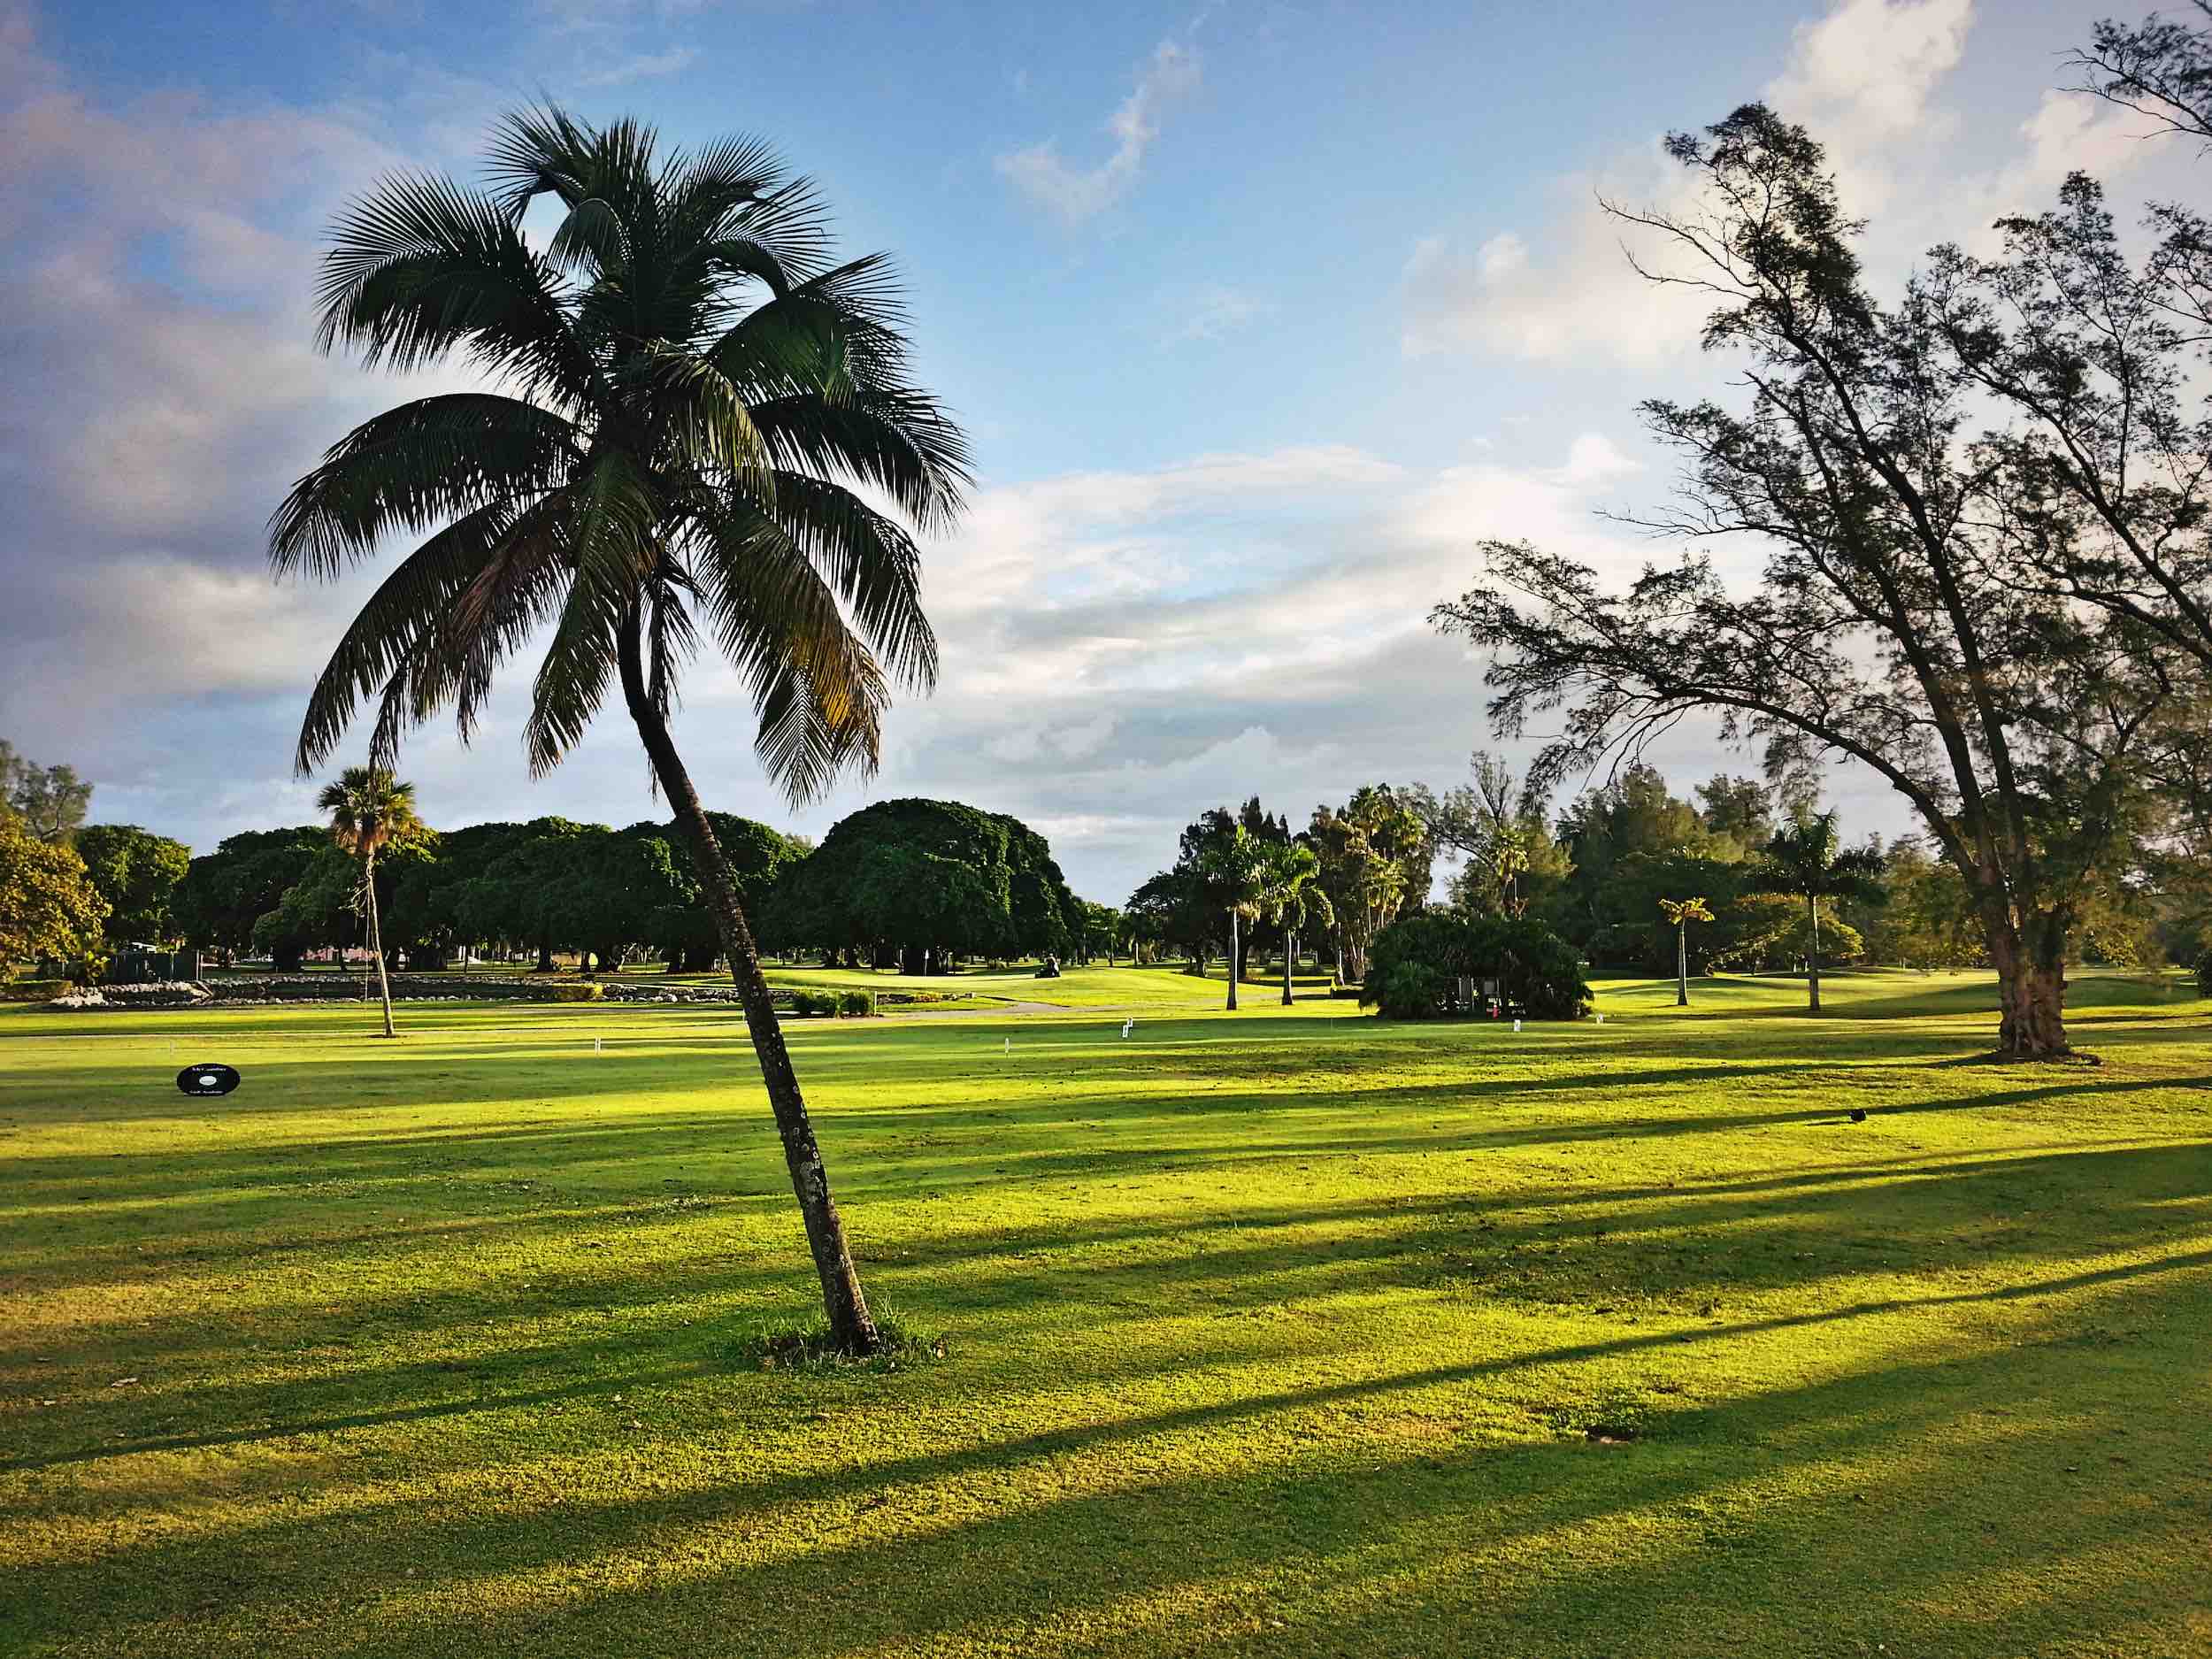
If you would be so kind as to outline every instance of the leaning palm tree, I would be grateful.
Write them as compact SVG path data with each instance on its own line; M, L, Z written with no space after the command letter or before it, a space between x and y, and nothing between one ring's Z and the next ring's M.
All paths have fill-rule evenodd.
M1836 812L1801 816L1775 833L1755 862L1752 885L1759 890L1802 897L1806 903L1809 926L1808 964L1809 1013L1820 1012L1820 901L1849 898L1878 902L1883 894L1878 881L1884 865L1879 853L1870 848L1839 850L1840 838Z
M680 672L704 640L720 650L750 687L764 768L795 803L816 797L845 768L873 769L891 687L933 684L937 647L919 601L918 532L943 527L959 512L969 478L965 438L936 399L911 382L896 285L882 255L833 264L821 202L760 142L733 139L687 153L660 153L654 131L627 119L598 128L550 108L509 115L496 127L487 189L427 176L388 179L351 205L338 222L319 287L320 344L401 371L460 358L491 378L488 389L423 397L365 422L332 448L273 517L270 555L277 571L330 578L400 534L426 538L390 574L345 634L309 700L296 759L308 767L330 750L365 703L375 703L373 759L391 757L403 731L450 707L465 739L479 721L498 667L534 637L545 639L523 739L534 772L557 764L618 684L657 785L676 811L737 987L805 1224L833 1342L850 1353L879 1348L731 872L669 727ZM565 215L542 250L523 234L524 211L547 195Z
M422 828L414 809L414 785L396 779L388 770L374 766L347 767L336 780L326 786L318 796L317 810L328 816L333 839L340 849L358 861L365 915L368 948L374 964L382 1003L383 1037L395 1037L389 983L380 932L380 920L374 884L374 868L377 853L399 835Z

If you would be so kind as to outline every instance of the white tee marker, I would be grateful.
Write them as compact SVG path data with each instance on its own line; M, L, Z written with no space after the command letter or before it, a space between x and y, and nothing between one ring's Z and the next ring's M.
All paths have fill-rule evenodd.
M1125 1041L1130 1036L1134 1024L1133 1018L1125 1019L1122 1028L1122 1038Z

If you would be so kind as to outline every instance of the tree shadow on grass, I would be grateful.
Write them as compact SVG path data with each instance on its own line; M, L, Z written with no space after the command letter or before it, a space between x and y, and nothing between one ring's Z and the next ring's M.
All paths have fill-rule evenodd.
M1717 1633L1755 1652L1829 1652L1839 1638L1928 1654L2040 1651L2068 1639L2110 1644L2136 1618L2180 1611L2198 1592L2203 1419L2171 1412L2162 1365L2138 1342L2083 1342L2077 1318L2022 1314L2007 1338L1932 1343L1851 1371L1793 1384L1717 1383L1688 1406L1643 1384L1681 1381L1777 1332L1912 1311L1918 1302L1505 1355L1302 1387L1248 1389L1194 1404L969 1441L936 1433L926 1447L810 1470L733 1446L702 1463L695 1442L667 1447L663 1489L565 1491L531 1466L485 1470L479 1492L442 1480L434 1501L365 1486L180 1537L119 1530L96 1557L32 1564L7 1589L21 1629L97 1651L257 1650L274 1631L319 1653L398 1656L466 1646L483 1655L756 1651L810 1655L933 1643L1037 1653L1509 1651L1534 1655L1609 1652L1633 1629L1640 1654L1709 1654ZM2131 1320L2177 1330L2205 1313L2202 1253L2131 1271L2075 1273L2008 1296L2089 1291L2125 1299ZM1645 1437L1632 1448L1591 1448L1578 1431L1593 1402L1571 1381L1594 1366L1640 1398ZM1548 1378L1566 1381L1560 1415L1508 1444L1453 1426L1507 1382L1540 1405ZM626 1453L625 1467L655 1467L649 1439ZM2100 1594L2070 1593L2093 1563Z

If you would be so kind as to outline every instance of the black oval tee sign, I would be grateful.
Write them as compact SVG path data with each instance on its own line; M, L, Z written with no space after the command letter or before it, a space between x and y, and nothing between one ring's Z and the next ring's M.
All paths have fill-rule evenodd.
M181 1093L195 1096L219 1096L227 1094L237 1087L241 1079L239 1071L226 1064L211 1063L187 1066L178 1074L177 1082Z

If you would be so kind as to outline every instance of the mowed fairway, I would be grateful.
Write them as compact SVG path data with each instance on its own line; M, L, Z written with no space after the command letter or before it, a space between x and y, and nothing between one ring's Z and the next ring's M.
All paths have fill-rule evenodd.
M762 1370L751 1340L813 1317L801 1233L741 1027L726 1010L666 1007L402 1007L403 1041L374 1041L363 1009L0 1019L0 1653L31 1655L2168 1655L2212 1652L2212 1040L2205 1003L2149 981L2084 977L2075 1039L2106 1056L2101 1069L1968 1064L1993 1029L1986 979L1871 976L1832 984L1836 1018L1806 1019L1799 985L1725 985L1678 1016L1669 986L1601 986L1603 1026L1386 1025L1327 1000L1222 1016L1157 972L1087 970L1066 979L1069 1012L800 1023L790 1033L871 1294L944 1355L887 1372ZM246 1073L227 1101L181 1097L174 1070L211 1057Z

